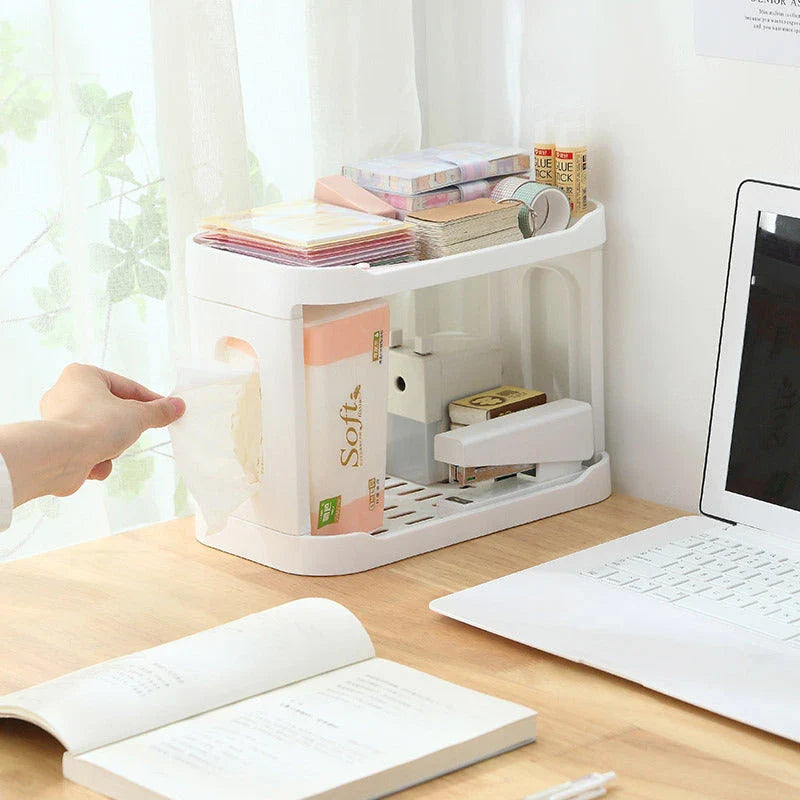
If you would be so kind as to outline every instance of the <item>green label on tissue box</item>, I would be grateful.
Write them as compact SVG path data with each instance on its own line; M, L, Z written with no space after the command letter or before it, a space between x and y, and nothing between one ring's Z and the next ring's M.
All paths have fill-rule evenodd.
M321 528L327 525L339 522L341 502L341 495L338 496L322 500L319 504L318 523L317 527Z

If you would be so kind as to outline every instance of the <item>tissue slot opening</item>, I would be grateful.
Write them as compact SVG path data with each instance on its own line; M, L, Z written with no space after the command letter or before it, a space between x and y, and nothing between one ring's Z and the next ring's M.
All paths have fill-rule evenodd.
M217 344L215 351L215 359L226 363L236 368L249 369L258 368L258 357L255 350L251 344L245 340L234 337L223 337Z

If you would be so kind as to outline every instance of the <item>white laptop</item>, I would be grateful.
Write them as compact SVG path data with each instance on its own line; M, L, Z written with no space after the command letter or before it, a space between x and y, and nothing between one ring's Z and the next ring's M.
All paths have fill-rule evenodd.
M433 611L536 648L622 676L653 689L800 743L800 189L746 180L738 191L701 502L702 516L688 516L432 601Z

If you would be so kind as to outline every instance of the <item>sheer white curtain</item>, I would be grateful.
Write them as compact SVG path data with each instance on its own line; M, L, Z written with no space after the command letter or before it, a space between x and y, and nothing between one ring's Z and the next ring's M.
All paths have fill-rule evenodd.
M490 3L479 0L415 0L415 50L418 94L422 116L422 144L426 146L458 141L486 141L507 144L527 144L519 137L520 119L523 108L529 104L534 79L521 73L520 63L526 4L523 0L496 0ZM419 330L431 318L453 330L462 330L478 336L489 332L481 327L486 317L484 310L489 284L493 296L500 298L506 290L500 276L486 276L417 292L409 310Z
M156 148L150 31L146 9L141 3L112 4L71 0L5 0L0 9L0 302L0 360L2 364L0 423L38 417L38 399L68 361L79 360L103 365L163 390L169 388L168 313L165 304L170 278L163 187ZM90 484L78 494L62 501L47 497L16 510L13 528L0 538L0 558L11 558L167 516L185 507L166 453L164 431L147 436L119 460L106 485Z
M184 278L184 243L203 217L227 211L245 209L253 206L233 15L229 0L150 0L153 52L153 70L156 93L155 104L161 171L164 177L172 268L173 321L174 325L173 352L178 359L188 356L186 286Z
M184 240L204 215L311 195L314 176L334 173L347 161L453 139L480 138L515 141L519 125L519 34L523 0L483 3L472 0L138 0L116 5L94 0L5 0L0 13L0 354L3 369L0 423L38 416L38 399L68 361L82 360L124 373L165 393L173 386L174 360L185 344ZM70 499L41 499L17 511L12 529L0 538L0 559L13 558L188 512L186 490L174 471L166 434L152 431L119 460L105 485L89 484Z
M415 44L417 79L423 124L422 137L424 146L456 141L486 141L509 144L518 144L521 112L530 102L535 85L547 80L549 76L523 75L521 71L522 45L526 7L526 0L435 0L415 0Z
M259 158L267 181L285 200L309 196L316 176L338 173L343 163L375 155L418 148L420 141L420 114L416 83L414 51L414 3L410 0L233 0L246 126L250 145Z

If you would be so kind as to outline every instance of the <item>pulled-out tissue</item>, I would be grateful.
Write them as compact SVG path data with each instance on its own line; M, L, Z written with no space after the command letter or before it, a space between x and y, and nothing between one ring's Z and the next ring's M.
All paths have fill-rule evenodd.
M221 364L204 367L178 367L178 384L173 394L186 400L186 410L183 416L169 427L177 470L183 477L205 520L209 534L222 530L231 513L258 491L263 474L263 457L260 378L257 370L233 370Z

